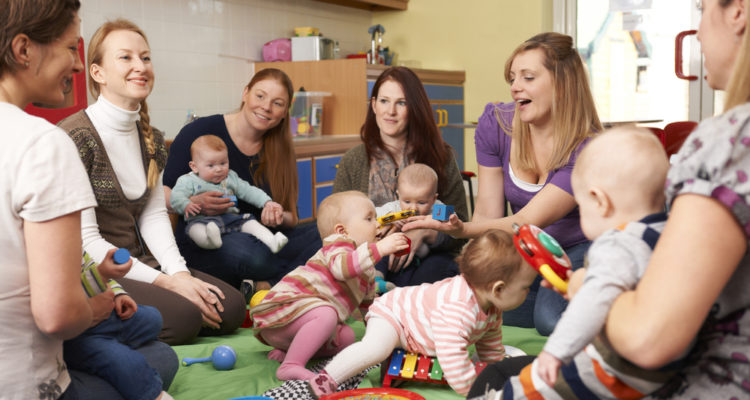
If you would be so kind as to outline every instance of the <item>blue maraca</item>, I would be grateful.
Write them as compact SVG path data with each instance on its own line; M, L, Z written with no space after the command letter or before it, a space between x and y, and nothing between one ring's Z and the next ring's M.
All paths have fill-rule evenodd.
M211 361L216 370L231 370L235 364L237 358L235 350L231 347L227 345L220 345L213 350L211 357L199 358L183 358L182 365L184 366L188 366L194 363Z
M130 258L130 254L128 250L124 248L118 248L113 255L113 259L116 264L123 264L127 262Z

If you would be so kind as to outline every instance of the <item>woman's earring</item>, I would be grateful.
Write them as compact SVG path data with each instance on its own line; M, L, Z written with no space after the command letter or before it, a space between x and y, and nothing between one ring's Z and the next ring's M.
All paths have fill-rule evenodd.
M30 64L28 61L25 61L24 63L24 67L28 68Z

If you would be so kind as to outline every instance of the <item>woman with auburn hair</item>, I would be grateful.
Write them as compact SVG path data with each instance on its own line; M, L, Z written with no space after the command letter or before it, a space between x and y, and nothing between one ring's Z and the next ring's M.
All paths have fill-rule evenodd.
M102 24L91 38L88 51L89 89L97 102L59 123L76 144L98 202L98 206L83 211L81 222L84 249L96 260L102 260L109 249L119 247L129 249L134 264L121 283L137 303L154 306L161 312L164 322L160 339L172 345L190 342L200 333L206 335L231 333L240 325L244 318L244 302L239 291L208 275L189 270L176 245L167 213L161 182L161 173L166 162L167 152L162 133L151 126L146 100L153 88L154 74L149 45L143 31L130 21L119 19Z
M256 237L241 231L227 232L222 235L222 246L214 250L203 249L191 240L185 231L184 215L180 217L176 232L177 244L189 263L235 287L239 287L246 280L252 281L249 290L277 281L294 268L305 263L322 245L320 238L314 225L296 227L298 220L296 205L298 184L295 154L289 129L289 108L293 93L292 82L285 73L277 69L270 68L258 71L244 88L239 110L224 115L218 114L197 119L182 128L171 145L164 177L164 190L168 204L172 189L180 176L190 172L189 163L191 159L190 146L199 137L210 134L216 135L226 143L229 159L229 168L236 172L240 178L261 189L284 208L282 213L271 213L240 200L235 204L218 191L204 192L189 199L201 206L201 214L210 216L224 213L231 206L239 207L240 213L250 213L265 226L281 232L290 240L278 253L274 253Z
M357 190L367 194L377 207L397 199L396 190L398 172L414 162L429 165L438 175L438 199L445 204L452 205L459 217L465 219L468 215L465 190L451 147L443 140L435 121L428 97L421 82L413 71L405 67L391 67L382 72L374 84L366 118L360 133L363 143L349 150L341 159L334 183L333 191ZM408 235L412 242L410 255L400 257L392 256L387 260L382 260L376 268L385 274L385 278L398 286L405 286L440 280L458 274L458 267L453 259L465 241L451 238L428 229L411 231ZM432 252L423 259L415 258L415 251L426 241L441 243L432 247Z
M602 129L589 86L584 66L570 36L550 32L536 35L519 45L506 61L504 75L510 86L514 103L489 103L480 118L475 133L478 168L478 193L475 211L471 223L454 216L446 223L427 219L406 224L403 228L425 227L439 230L455 237L472 238L489 229L502 229L511 233L513 223L537 225L556 238L569 255L574 269L583 266L583 257L589 245L580 228L578 209L572 193L570 177L577 156L589 138ZM543 335L550 335L567 304L559 295L546 288L539 289L540 277L532 288L526 302L515 310L504 313L503 320L506 325L534 327ZM510 205L512 215L505 216L506 200Z
M0 148L0 182L5 192L0 198L0 242L2 283L0 287L0 386L3 398L24 399L88 398L93 399L110 399L121 398L116 389L101 378L68 368L63 361L63 341L76 337L88 328L107 318L115 307L111 290L88 299L81 285L81 210L95 206L96 200L74 145L63 131L43 119L31 116L22 110L28 103L35 102L54 106L63 103L75 74L84 70L78 51L80 36L79 0L0 0L0 115L3 144ZM175 353L166 343L151 341L136 349L161 376L163 388L168 387L177 371L178 361Z

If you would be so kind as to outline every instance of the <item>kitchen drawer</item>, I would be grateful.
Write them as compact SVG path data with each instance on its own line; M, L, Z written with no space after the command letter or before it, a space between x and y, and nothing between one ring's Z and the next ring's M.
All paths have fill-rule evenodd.
M319 157L315 157L315 184L319 183L330 182L334 180L337 172L338 165L341 159L341 155L335 155L333 156Z
M298 190L297 209L300 222L312 219L313 217L313 193L312 170L312 161L311 157L306 159L298 159L296 163L298 175Z
M429 99L432 100L454 100L463 102L464 99L463 86L437 85L429 84L425 84L424 87Z

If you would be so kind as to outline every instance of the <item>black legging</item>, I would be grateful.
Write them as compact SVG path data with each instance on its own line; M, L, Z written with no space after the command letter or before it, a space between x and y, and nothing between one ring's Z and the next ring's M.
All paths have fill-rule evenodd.
M518 375L525 366L532 363L536 356L519 356L505 359L496 363L488 365L480 374L472 386L467 397L468 398L478 397L483 395L491 389L497 390L501 390L510 377Z

